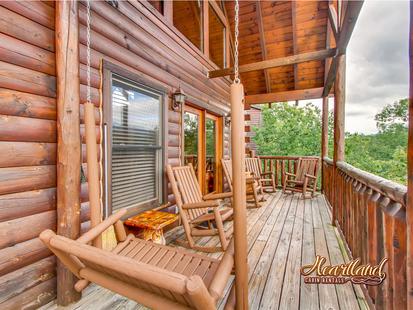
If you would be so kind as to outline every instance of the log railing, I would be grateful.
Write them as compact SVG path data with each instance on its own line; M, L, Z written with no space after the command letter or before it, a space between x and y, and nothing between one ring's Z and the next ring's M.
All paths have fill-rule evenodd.
M347 242L349 252L353 258L360 258L363 264L369 263L376 266L384 257L388 258L386 271L387 277L380 286L368 286L368 293L377 309L407 309L407 290L406 267L407 250L406 239L406 202L407 188L401 185L356 168L344 162L338 162L335 169L332 159L324 158L323 163L323 175L324 193L331 206L335 223Z
M262 170L264 172L272 172L275 177L275 182L277 187L281 187L283 184L283 176L285 172L295 173L299 157L291 156L259 156L260 160L261 158Z
M277 187L281 187L283 184L283 176L285 172L294 173L296 172L296 170L299 158L305 158L308 156L258 156L261 160L262 168L263 172L272 172L275 177L275 182Z

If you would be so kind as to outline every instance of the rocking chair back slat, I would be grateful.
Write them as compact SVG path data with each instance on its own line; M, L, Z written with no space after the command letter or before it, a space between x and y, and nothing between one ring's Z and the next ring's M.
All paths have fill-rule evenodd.
M192 203L196 203L202 201L202 196L200 187L196 177L192 165L177 167L172 168L179 190L182 196L183 204ZM189 220L192 220L198 217L207 212L207 208L198 208L196 209L192 209L183 212L187 212Z
M302 182L303 182L306 174L315 175L318 161L318 158L300 158L299 161L296 173L296 180Z
M246 171L250 172L253 174L254 178L260 178L261 173L260 164L260 159L258 158L245 158L245 161Z

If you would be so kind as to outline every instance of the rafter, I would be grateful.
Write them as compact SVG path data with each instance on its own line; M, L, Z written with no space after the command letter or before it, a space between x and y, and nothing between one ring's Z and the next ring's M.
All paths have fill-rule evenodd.
M299 100L316 99L321 97L323 90L323 86L318 88L314 88L308 89L287 91L271 93L253 95L249 95L245 97L245 104L264 104L278 102L284 102L288 101Z
M338 56L344 54L345 54L347 46L351 37L353 31L364 1L346 1L347 3L342 25L339 32L337 43L337 55L333 59L330 66L327 78L325 82L323 93L323 97L328 95L334 82L336 74L338 62Z
M327 49L311 52L294 55L273 59L258 62L242 65L239 68L239 73L261 70L277 67L289 65L310 61L318 60L322 60L329 57L333 57L336 53L336 49ZM234 73L234 69L232 66L231 68L221 69L217 70L209 71L209 78L213 78L226 76Z
M265 35L263 22L262 15L261 3L260 0L256 0L256 9L258 25L259 30L260 42L261 47L262 61L267 60L267 52L265 39ZM269 74L268 69L264 69L264 73L267 93L271 93L271 83Z

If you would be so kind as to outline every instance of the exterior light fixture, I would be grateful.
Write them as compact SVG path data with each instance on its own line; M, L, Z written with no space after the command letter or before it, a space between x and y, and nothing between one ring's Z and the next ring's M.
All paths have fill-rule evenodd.
M172 105L172 109L175 111L179 111L181 106L185 103L186 97L185 93L179 88L173 95Z

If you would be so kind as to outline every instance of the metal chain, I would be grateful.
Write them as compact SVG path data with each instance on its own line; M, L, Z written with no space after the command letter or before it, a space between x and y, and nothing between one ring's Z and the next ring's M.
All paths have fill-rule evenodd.
M235 73L234 77L234 81L237 85L238 84L240 83L239 72L239 64L238 59L239 55L238 51L239 41L238 43L239 31L239 4L238 0L235 0L235 39L234 64L234 73Z
M87 102L91 102L91 50L90 46L91 36L91 25L90 0L87 0L87 51Z

